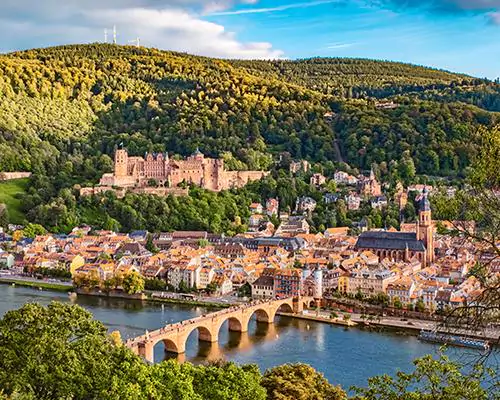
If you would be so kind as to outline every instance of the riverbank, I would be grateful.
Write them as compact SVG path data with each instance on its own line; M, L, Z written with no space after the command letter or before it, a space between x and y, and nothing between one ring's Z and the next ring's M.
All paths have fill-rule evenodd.
M13 278L4 277L0 277L0 284L5 284L14 285L33 288L34 289L51 290L61 292L68 292L74 289L71 284L66 284L58 282L49 282L38 280L28 280Z
M329 318L325 317L306 314L297 314L289 313L279 312L276 314L280 315L299 319L325 323L347 327L354 327L359 324L355 322L350 320L343 320L335 318Z
M71 282L51 282L25 277L18 276L14 277L2 276L0 279L0 284L6 284L45 290L51 290L61 292L67 292L74 291L77 295L101 297L123 299L158 303L177 304L181 305L198 306L217 309L228 308L234 304L207 300L195 300L176 298L162 298L155 296L147 292L142 294L130 295L122 292L114 291L109 292L99 291L90 291L74 288Z
M91 291L82 289L76 289L77 295L92 296L110 298L115 298L147 302L158 303L197 306L208 308L217 308L215 309L228 308L234 304L224 303L201 300L195 300L178 298L154 296L153 293L147 293L149 292L134 294L128 294L121 291L113 290L107 292L100 290Z
M345 321L336 318L332 319L329 315L323 314L314 315L305 313L305 314L280 313L278 314L294 318L336 325L342 325L346 327L369 328L369 329L378 328L384 329L393 332L402 332L414 336L418 336L421 330L432 330L436 329L436 324L432 322L410 319L402 321L391 318L384 318L379 321L372 321L368 322L362 319L360 315L352 314L350 320ZM437 332L447 334L451 334L468 337L473 339L488 340L490 344L496 346L500 336L500 331L490 329L483 332L473 332L462 329L447 330L438 326Z
M229 308L234 304L213 302L207 301L183 299L167 298L148 296L145 301L153 302L173 304L177 304L195 306L199 306L207 308Z

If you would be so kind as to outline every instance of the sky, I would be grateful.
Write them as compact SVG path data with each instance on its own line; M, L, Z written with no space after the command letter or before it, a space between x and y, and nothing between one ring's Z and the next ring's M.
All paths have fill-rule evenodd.
M289 59L316 57L357 57L400 61L440 68L481 77L496 78L500 76L500 0L0 0L0 52L64 44L104 42L104 28L108 30L108 41L112 40L112 28L116 24L118 44L126 44L138 37L144 46L223 58L268 59L284 58Z

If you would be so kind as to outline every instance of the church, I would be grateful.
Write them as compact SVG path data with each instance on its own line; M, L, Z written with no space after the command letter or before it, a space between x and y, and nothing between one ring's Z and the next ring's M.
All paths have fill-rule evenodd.
M419 214L417 219L415 232L401 232L371 231L363 232L358 238L355 248L357 250L367 250L371 251L378 256L380 260L387 258L396 261L409 261L415 258L421 261L422 267L429 265L434 261L434 246L433 227L430 203L428 198L428 194L425 189L419 205Z

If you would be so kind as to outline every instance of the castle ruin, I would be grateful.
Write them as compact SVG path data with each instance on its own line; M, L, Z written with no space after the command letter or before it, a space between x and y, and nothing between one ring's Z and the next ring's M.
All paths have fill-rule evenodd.
M168 154L160 153L156 154L146 153L145 157L139 157L129 156L126 149L119 149L115 151L114 168L114 173L104 174L101 179L99 185L105 187L136 188L144 188L150 186L153 180L156 187L174 188L183 182L196 185L208 190L217 191L233 188L241 187L251 181L258 180L267 175L267 171L226 171L224 165L224 160L207 158L198 150L184 160L174 160L169 158Z

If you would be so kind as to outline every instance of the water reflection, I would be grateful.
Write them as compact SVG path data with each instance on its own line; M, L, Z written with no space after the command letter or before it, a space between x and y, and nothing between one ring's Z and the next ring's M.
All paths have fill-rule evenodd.
M310 324L305 321L283 316L278 316L273 324L259 322L254 319L249 322L249 332L241 332L229 331L227 320L221 327L219 334L218 342L211 343L199 341L197 329L187 338L186 352L181 354L166 352L162 342L158 343L155 349L155 361L174 359L180 362L190 361L196 364L230 358L237 354L243 355L254 351L263 345L270 346L275 342L286 340L288 335L300 332L300 342L314 342L320 351L325 347L325 338L327 325L315 324ZM289 337L293 341L297 341L297 337Z

